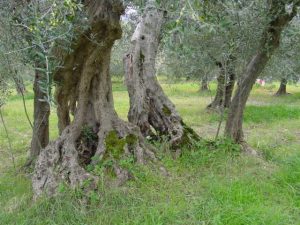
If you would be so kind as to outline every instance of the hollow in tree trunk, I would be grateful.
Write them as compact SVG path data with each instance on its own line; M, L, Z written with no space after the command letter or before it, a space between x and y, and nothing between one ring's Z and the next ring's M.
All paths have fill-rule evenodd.
M291 13L286 12L286 5L285 1L281 0L282 1L271 1L268 14L270 21L262 35L259 48L248 64L244 75L240 83L234 96L230 107L226 125L225 130L225 135L230 138L237 143L245 144L243 131L242 127L243 119L243 115L247 100L250 94L252 88L256 80L265 67L270 58L276 49L279 47L281 34L283 30L289 23L297 13L297 5L299 2L293 4Z
M139 24L138 24L131 40L131 48L124 58L125 76L130 99L130 109L128 115L128 120L133 123L139 126L144 136L158 137L164 135L168 137L171 145L177 152L180 152L180 147L184 144L188 144L195 140L199 139L198 135L184 123L182 119L176 110L174 105L165 94L158 81L156 76L155 61L159 45L162 26L164 22L165 12L155 7L155 1L149 0L146 7L145 12Z
M119 118L114 108L111 78L109 72L111 50L115 40L121 38L120 16L124 10L121 0L105 0L99 1L91 0L85 2L85 8L90 16L89 21L90 25L88 29L74 41L73 51L64 58L63 66L55 75L59 92L64 90L63 94L57 92L56 97L64 96L64 100L58 101L59 107L64 110L58 114L61 120L65 120L66 112L74 111L74 119L63 125L61 134L57 140L49 144L39 155L32 180L35 197L39 196L44 192L50 196L56 194L58 185L63 182L74 188L80 186L86 190L97 188L97 177L84 169L89 165L92 166L99 163L117 176L119 185L131 177L130 173L119 164L120 160L132 157L138 163L157 160L150 146L146 145L138 127Z
M287 80L286 78L282 78L281 81L280 86L276 94L276 96L280 96L288 94L286 90Z

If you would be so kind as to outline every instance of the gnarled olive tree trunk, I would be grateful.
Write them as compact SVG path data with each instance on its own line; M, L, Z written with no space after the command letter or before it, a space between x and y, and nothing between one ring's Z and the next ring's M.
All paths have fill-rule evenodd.
M133 35L131 42L131 47L124 60L126 83L130 99L130 109L128 115L129 121L139 126L144 136L154 136L165 135L170 139L170 143L176 150L180 150L179 146L186 143L190 143L194 139L198 139L198 135L190 128L185 124L176 110L174 105L165 94L156 77L155 62L160 40L161 31L164 20L164 12L155 7L155 1L149 0L146 7L145 12Z
M85 31L74 41L73 50L64 59L63 67L55 75L55 79L58 83L57 94L60 111L58 115L61 122L61 136L55 141L50 143L39 155L32 180L34 192L36 197L45 192L49 195L55 194L60 183L64 182L73 187L81 186L87 189L92 189L96 187L97 177L86 171L85 168L88 164L92 166L96 164L107 165L107 170L114 172L120 184L130 178L130 173L119 164L120 160L129 157L133 157L137 163L143 163L147 160L155 160L155 156L151 148L146 145L138 127L134 125L121 120L115 111L112 93L112 85L109 70L111 50L115 40L121 38L120 16L124 10L121 0L91 0L85 2L85 7L89 15L90 28ZM71 121L67 114L74 109L74 119Z
M242 126L243 120L243 115L246 103L249 96L252 88L256 80L265 67L270 58L275 50L279 47L281 34L283 30L289 23L293 18L296 15L297 5L299 5L299 1L293 1L292 12L290 13L286 12L286 4L284 0L279 0L277 1L270 1L270 5L268 14L270 21L262 35L259 48L248 64L244 75L240 83L234 96L230 107L226 125L225 130L225 135L233 139L235 142L243 144L244 143L244 138Z
M284 95L288 94L286 90L287 80L286 78L282 78L280 84L280 86L278 90L275 95L278 96Z

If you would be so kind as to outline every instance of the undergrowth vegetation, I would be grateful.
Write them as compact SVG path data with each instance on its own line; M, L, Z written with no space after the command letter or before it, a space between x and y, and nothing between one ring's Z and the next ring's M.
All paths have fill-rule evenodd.
M62 184L58 198L40 199L36 202L32 202L32 194L30 176L19 171L14 171L9 157L7 140L0 124L0 224L42 225L47 224L55 225L68 224L84 225L97 224L128 224L133 225L147 224L151 225L170 224L226 224L235 225L242 224L273 225L300 224L300 156L299 152L300 112L298 88L294 86L288 86L289 91L293 94L282 97L273 97L278 85L263 87L255 87L246 109L245 118L245 134L250 145L262 153L262 158L251 157L240 152L240 147L221 137L215 140L215 136L220 118L219 114L206 111L205 107L211 100L211 93L198 93L199 85L190 82L171 85L163 83L164 90L172 100L187 123L193 127L204 139L195 144L193 148L182 149L182 156L175 160L166 143L155 143L158 149L157 154L170 175L165 176L151 166L138 166L133 164L131 157L122 162L135 178L121 187L107 186L103 178L103 168L110 165L101 165L88 169L100 177L98 191L90 193L88 204L81 197L83 193L79 190L70 190ZM20 168L25 161L30 141L31 131L25 116L20 96L12 95L2 111L9 130L10 140L13 145L13 152ZM128 96L122 82L114 81L115 104L119 115L125 119L128 111ZM51 138L54 139L57 135L55 110L51 117ZM28 109L32 114L32 92L26 95ZM89 130L85 130L85 135L90 138ZM213 83L212 90L216 89Z

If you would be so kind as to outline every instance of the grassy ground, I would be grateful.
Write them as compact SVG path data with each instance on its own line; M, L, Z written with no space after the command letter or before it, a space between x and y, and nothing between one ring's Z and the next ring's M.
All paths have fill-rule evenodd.
M244 127L247 139L252 146L263 153L264 159L255 158L238 153L238 148L225 141L219 141L212 147L202 142L190 151L186 151L181 158L175 161L167 154L162 154L163 146L158 146L162 160L171 175L167 178L159 175L151 169L146 167L135 167L133 171L136 177L135 181L128 182L123 188L109 188L101 187L91 204L87 206L75 197L76 193L62 190L59 198L47 200L43 199L34 204L31 199L32 194L29 175L14 172L8 153L8 146L2 124L0 128L0 224L23 224L34 225L55 224L59 225L68 224L84 225L97 224L151 224L155 225L166 224L246 224L275 224L300 224L300 111L300 88L293 86L287 88L292 95L281 97L272 97L277 88L276 84L265 87L255 87L248 104L245 114L245 123ZM174 84L163 83L165 91L175 104L187 124L191 125L200 135L208 139L213 138L216 132L219 119L218 115L206 112L205 107L211 100L214 93L198 93L198 84L190 82L186 83L182 82ZM23 111L22 103L19 97L13 95L3 110L18 167L24 163L30 142L31 131ZM128 98L127 93L121 82L114 82L115 106L120 116L125 119L128 109ZM51 114L51 139L57 136L55 111ZM26 95L28 109L32 113L32 92ZM213 91L216 86L212 85Z

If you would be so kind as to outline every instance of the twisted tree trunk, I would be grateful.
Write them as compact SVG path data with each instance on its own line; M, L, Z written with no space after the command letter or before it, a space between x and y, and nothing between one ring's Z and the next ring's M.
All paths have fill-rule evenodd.
M36 197L45 192L49 195L55 195L59 183L64 182L73 187L80 186L87 190L96 188L97 177L84 169L88 165L92 166L98 163L116 175L120 184L131 177L127 170L120 165L119 161L128 157L133 157L137 163L143 163L147 160L157 160L151 148L146 145L138 127L132 124L122 121L115 112L112 91L112 85L109 70L111 51L114 41L121 37L120 16L124 10L121 0L85 1L85 8L90 16L89 21L90 25L88 30L84 31L74 42L73 51L64 58L64 66L55 75L55 79L58 83L57 101L61 110L58 114L61 124L61 136L55 141L50 143L39 155L32 180L34 192ZM70 121L67 114L74 109L74 120Z
M247 100L250 94L252 88L256 80L265 67L270 58L276 49L279 47L281 34L283 30L289 23L297 13L297 8L300 2L298 1L292 1L293 5L291 13L286 12L286 4L284 0L280 0L276 1L271 1L269 10L268 14L270 21L264 32L260 42L260 45L256 53L248 64L244 76L240 83L234 96L230 107L226 125L225 130L225 135L233 139L237 143L245 144L242 126L243 120L243 115Z
M274 95L279 96L280 96L288 94L286 90L287 80L286 78L282 78L281 81L280 86L276 94Z
M163 91L156 77L155 62L159 44L162 26L164 22L164 12L155 7L155 1L149 0L146 7L145 12L133 35L131 48L124 58L126 84L128 89L130 100L130 109L128 115L129 121L139 126L144 136L157 137L161 135L166 135L169 139L172 146L179 151L182 144L188 144L199 137L192 129L185 125L182 119L176 110L174 105L168 98Z

